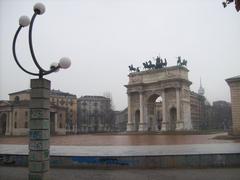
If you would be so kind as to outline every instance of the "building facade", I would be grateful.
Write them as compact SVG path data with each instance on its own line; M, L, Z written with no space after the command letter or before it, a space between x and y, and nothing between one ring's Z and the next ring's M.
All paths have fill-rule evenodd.
M115 119L114 117L115 122L115 126L114 131L119 132L125 132L127 129L127 122L128 116L127 112L128 114L128 110L126 107L124 110L120 111L114 111L114 113Z
M0 134L5 135L28 135L28 126L30 117L30 111L29 107L30 103L30 90L21 91L9 94L9 101L0 101ZM69 132L74 133L74 125L76 130L77 116L77 109L76 96L66 93L59 91L52 90L50 97L50 131L51 135L64 135ZM69 128L69 121L74 123L73 129ZM69 106L62 102L68 102ZM75 116L71 115L75 113Z
M69 133L73 134L77 133L77 96L69 93L63 92L59 90L51 90L50 95L50 102L55 105L67 109L66 114L66 129L67 133Z
M30 101L28 100L20 100L22 99L17 97L15 101L0 101L0 134L3 135L17 135L15 136L22 135L28 135L29 127L28 129L30 117L30 108L29 110ZM51 104L50 107L50 134L53 135L65 135L66 133L66 109Z
M233 135L239 136L240 134L240 74L239 76L231 77L233 78L226 79L226 81L228 84L230 88L231 99L232 109L232 121L231 132L229 132Z
M165 129L163 121L164 117L163 118L164 113L164 105L166 112L166 104L171 104L176 106L177 102L178 101L174 99L178 96L180 97L180 102L184 101L183 97L183 93L182 89L178 95L172 92L169 96L165 93L170 90L167 88L163 94L162 90L165 82L173 83L171 79L181 75L178 71L170 72L172 67L168 67L171 69L165 68L158 70L152 70L145 72L137 72L129 74L129 84L125 86L128 88L128 104L132 107L128 108L128 112L120 111L116 113L116 125L121 132L126 130L126 128L120 128L122 124L127 124L129 127L129 122L132 123L131 127L133 131L137 131L142 130L141 121L143 121L147 127L144 131L161 131ZM231 103L224 101L215 101L212 106L205 97L205 92L200 79L200 86L197 93L190 90L190 109L192 130L198 131L207 130L221 130L228 131L231 127L232 122L231 111ZM171 119L168 126L168 130L176 129L177 125L171 125ZM237 92L237 88L235 84L234 89L234 97L236 97ZM166 103L166 98L169 98L170 103ZM141 120L141 107L143 112L142 115L143 120ZM131 113L130 118L128 115L129 111ZM162 100L165 99L165 106ZM168 109L165 115L170 112ZM141 101L143 105L138 105ZM160 91L157 95L156 91ZM171 77L168 81L169 76ZM175 67L176 69L180 67ZM185 79L187 76L185 74ZM150 84L148 87L148 83ZM172 116L168 116L168 118Z
M194 130L202 130L206 123L205 118L206 118L205 107L205 101L206 101L204 96L199 94L200 93L196 93L192 91L191 91L190 95L191 113L191 117L192 125Z
M78 106L78 133L88 133L105 132L109 132L113 130L114 128L114 113L111 108L111 100L112 99L101 96L83 96L79 98L78 98L77 102Z

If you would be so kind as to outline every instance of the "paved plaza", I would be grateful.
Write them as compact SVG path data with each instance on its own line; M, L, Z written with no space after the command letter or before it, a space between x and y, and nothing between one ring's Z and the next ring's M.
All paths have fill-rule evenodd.
M162 179L171 180L184 179L188 180L209 179L217 178L221 180L238 180L240 176L239 161L240 147L239 138L234 138L228 137L226 133L219 134L197 135L171 135L149 134L129 134L117 135L95 134L81 135L55 136L51 137L50 154L52 158L51 164L55 164L49 172L50 179L87 179L110 179L150 179ZM24 156L28 155L28 137L0 137L0 154L8 154L5 158L10 157L14 158L17 154L18 162L24 160ZM0 180L26 179L28 172L27 167L18 167L10 166L0 166ZM132 167L131 163L124 168L124 165L116 164L120 162L138 162ZM221 167L214 170L213 167ZM194 167L194 169L187 169L190 167ZM143 168L142 163L147 167ZM179 166L181 169L174 169ZM201 167L205 167L202 169L197 169ZM101 164L97 164L104 160ZM111 163L107 165L103 163ZM170 169L165 168L170 167Z
M166 145L199 144L208 144L231 143L240 143L240 139L228 139L226 138L220 139L216 137L226 136L227 138L227 133L217 133L219 134L196 135L180 135L182 134L174 135L152 134L111 134L113 135L107 134L82 134L78 135L58 136L54 136L50 137L50 145L62 145L66 146L70 145L77 146L125 146L130 145L128 146L135 145ZM0 144L28 144L28 136L17 136L13 137L3 136L0 139Z
M54 136L49 139L51 139L50 154L52 158L51 163L56 163L50 170L48 175L50 180L61 179L67 179L71 180L80 179L116 180L124 179L128 180L135 179L142 180L153 179L176 180L181 179L190 180L211 179L216 178L219 180L238 180L240 176L240 167L233 164L228 167L226 163L238 161L233 159L226 161L230 158L238 158L237 154L240 154L240 146L239 139L223 138L218 137L226 137L226 132L221 134L199 135L161 135L157 134L145 135L141 134L121 135L105 135L103 134L85 135ZM28 137L0 137L0 154L7 154L12 157L16 155L22 155L22 159L28 155ZM27 179L28 173L28 168L24 167L5 166L0 166L0 180L20 180ZM141 164L149 165L145 168L137 168L141 165L136 164L136 169L130 166L124 167L113 164L107 166L98 164L96 166L89 164L86 167L82 164L74 164L81 160L95 162L98 158L102 161L102 158L109 163L126 162L138 162ZM181 162L176 161L175 163L184 163L178 168L171 168L173 160L177 156L182 158ZM193 165L194 168L189 169L190 165L184 166L185 161ZM70 165L66 164L69 162L74 163ZM205 165L210 163L209 168ZM86 159L79 157L88 157ZM165 166L163 169L161 163ZM55 157L60 158L58 161ZM57 165L56 162L62 163ZM112 157L115 157L114 162ZM66 166L62 165L63 162ZM198 169L203 166L204 168Z

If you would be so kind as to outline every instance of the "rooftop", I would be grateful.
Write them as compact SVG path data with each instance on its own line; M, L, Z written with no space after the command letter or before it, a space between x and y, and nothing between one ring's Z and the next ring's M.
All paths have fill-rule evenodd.
M9 95L21 94L25 93L29 94L31 90L29 89L25 90L24 90L11 93Z
M72 96L76 97L76 95L71 94L67 92L63 92L59 90L56 90L52 89L50 93L52 94L50 95L54 95L67 96Z
M111 99L103 96L97 96L85 95L87 96L82 96L79 98L77 99L80 100L87 100L85 99L90 100L98 99L99 101L99 99L104 100L109 100Z
M71 94L67 92L63 92L59 90L56 90L52 89L50 93L51 93L51 95L67 96L72 96L76 97L76 95ZM24 90L11 93L8 95L11 95L24 94L24 93L29 94L31 90L32 89L26 89L28 90Z
M236 76L226 79L227 83L228 82L240 81L240 75L239 75L237 76Z

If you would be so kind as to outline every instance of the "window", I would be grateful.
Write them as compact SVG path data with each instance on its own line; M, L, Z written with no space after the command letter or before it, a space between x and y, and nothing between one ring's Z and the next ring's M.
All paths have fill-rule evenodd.
M71 99L70 104L72 107L73 103L73 100Z
M14 127L15 128L17 128L17 122L15 120Z
M28 114L28 111L25 111L25 115L27 118Z
M20 99L19 96L15 96L14 100L17 102L19 102Z
M60 104L63 105L65 104L65 101L62 99L61 98Z
M28 123L29 122L25 121L25 128L28 128Z

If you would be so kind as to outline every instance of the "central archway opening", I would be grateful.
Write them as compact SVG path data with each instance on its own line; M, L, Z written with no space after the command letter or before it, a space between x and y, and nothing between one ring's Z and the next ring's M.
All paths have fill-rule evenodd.
M148 131L159 131L161 130L162 118L162 98L161 96L157 94L153 94L148 98L147 105L147 125Z

